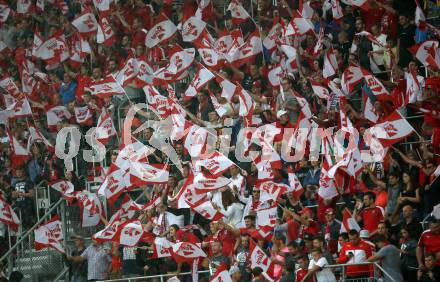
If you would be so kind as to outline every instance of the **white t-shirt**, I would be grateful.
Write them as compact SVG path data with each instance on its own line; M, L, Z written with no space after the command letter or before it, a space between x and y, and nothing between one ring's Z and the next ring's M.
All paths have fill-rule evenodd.
M312 269L316 265L318 266L323 270L316 272L316 278L317 282L333 282L337 281L332 271L328 268L323 268L328 265L328 263L325 257L321 257L318 261L312 260L314 259L310 260L310 261L308 269Z

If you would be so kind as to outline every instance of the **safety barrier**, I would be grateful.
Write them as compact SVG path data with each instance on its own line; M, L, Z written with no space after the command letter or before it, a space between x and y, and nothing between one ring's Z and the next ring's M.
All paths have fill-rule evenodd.
M378 263L366 262L365 263L347 264L338 264L326 266L323 268L329 269L333 272L336 278L335 282L341 282L345 281L354 282L372 282L381 281L396 282L396 278L392 276L384 270ZM107 280L102 282L117 282L121 281L134 282L142 281L143 282L156 281L165 282L165 279L176 276L176 274L160 274L162 275L141 276L137 277L117 279ZM367 271L359 273L353 273L351 270L347 272L347 267L352 267L355 266L366 266ZM186 276L190 278L193 273L189 272L178 274L178 278L182 278ZM206 274L210 272L206 270L204 271L198 271L198 274Z

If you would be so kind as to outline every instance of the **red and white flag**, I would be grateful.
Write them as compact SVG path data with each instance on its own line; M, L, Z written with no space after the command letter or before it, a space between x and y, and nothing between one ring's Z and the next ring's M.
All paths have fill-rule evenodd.
M216 76L216 80L222 89L221 96L222 97L226 98L227 101L231 102L231 100L234 94L237 89L237 85L222 77L218 76Z
M115 41L115 34L111 26L110 21L107 17L100 17L99 19L97 31L97 35L96 37L97 43L102 44L102 43L106 46L111 46Z
M182 25L181 31L182 38L184 42L192 42L198 39L205 30L206 24L206 22L194 16L186 20Z
M257 30L250 34L246 42L240 46L236 49L234 49L227 54L227 60L233 65L238 67L247 62L257 55L262 53L262 42L259 31Z
M199 173L194 177L194 181L193 184L196 194L204 194L208 192L211 192L216 191L221 188L228 186L228 185L231 181L230 179L222 176L218 177L214 177L203 173Z
M257 187L259 191L260 189L260 202L262 202L270 200L277 201L279 197L280 197L289 190L289 186L284 184L278 183L276 183L272 181L266 181L262 183L260 183Z
M314 54L314 56L318 55L318 54L322 49L323 42L324 38L324 26L323 24L320 28L317 42L314 48L313 56Z
M341 87L345 94L349 95L349 94L353 92L355 88L362 80L364 76L360 67L353 65L350 64L344 71L341 78Z
M108 14L110 11L110 7L112 0L93 0L93 3L95 7L98 11L100 16Z
M282 78L285 77L286 74L281 65L278 65L270 70L268 73L268 78L269 82L272 87L276 87L280 86Z
M243 7L237 0L232 0L230 4L229 5L227 10L231 12L232 21L234 25L238 25L239 24L247 21L250 17L246 10Z
M171 82L182 79L182 76L185 75L185 71L191 66L194 61L195 57L195 49L193 48L183 49L177 45L170 52L170 58L168 66L160 69L154 73L153 82L154 85L167 85Z
M421 97L423 89L418 79L416 72L411 70L407 73L405 73L406 79L406 88L405 105L417 102Z
M54 147L38 129L31 125L31 126L28 127L29 133L27 150L30 151L30 146L35 142L42 142L49 150L50 151L54 151Z
M312 116L311 110L309 104L306 99L301 96L300 94L295 91L293 91L293 94L301 108L301 110L306 118L311 118Z
M268 229L272 230L275 225L276 225L277 221L277 206L278 205L274 204L273 205L267 208L257 210L257 216L256 223L257 229Z
M362 92L364 104L364 111L363 113L365 118L374 123L376 123L379 118L379 116L376 112L374 105L371 98L369 96L365 91L363 87Z
M215 110L221 119L229 110L226 106L226 104L220 104L214 94L213 94L209 91L211 95L210 94L211 100L211 101Z
M415 0L416 5L415 16L415 23L417 27L419 27L420 30L424 30L426 27L426 18L424 14L422 9L421 8L419 3L418 0Z
M187 98L196 96L197 94L205 85L215 77L215 75L210 71L206 68L204 67L200 64L198 64L198 70L195 76L192 81L191 81L189 86L183 95Z
M6 225L10 228L15 231L18 231L18 229L20 225L20 221L17 215L12 208L4 199L0 193L0 222L4 223Z
M189 205L191 209L207 219L213 221L217 221L225 216L224 215L214 207L212 202L208 200L200 202L196 204L192 204L190 201L186 200L187 204Z
M310 20L303 17L302 16L297 10L295 15L294 13L293 18L286 28L286 31L285 36L289 36L293 35L298 36L303 35L310 31L312 31L313 33L314 28L313 24Z
M394 112L384 119L384 121L378 124L376 124L372 127L367 130L381 142L383 146L388 147L408 136L413 133L414 129L408 122L398 111L394 111Z
M115 129L113 121L110 115L106 109L103 109L98 119L97 126L94 133L97 140L106 145L109 139L109 138L116 135L116 129Z
M12 96L13 98L18 99L21 94L21 92L11 77L5 77L4 79L0 80L0 87L5 90L8 94Z
M369 8L368 0L341 0L346 4L354 6L359 7L364 10L368 10Z
M197 258L202 258L207 256L205 252L198 246L194 244L187 242L179 242L172 245L172 255L176 260L190 262Z
M231 167L235 165L231 160L221 153L217 151L216 151L208 157L200 160L196 160L195 167L198 168L203 166L206 169L215 177L222 175L225 172Z
M298 199L302 194L304 191L303 187L301 183L295 173L291 172L288 173L289 187L290 185L288 192L293 192Z
M249 249L250 256L249 261L250 259L250 266L252 270L256 267L259 267L264 270L262 271L270 275L274 273L273 272L274 265L268 255L252 240L250 240L250 244Z
M383 85L378 78L373 75L366 70L365 69L361 69L361 71L364 77L365 81L373 94L379 99L381 98L379 97L385 97L389 95L388 91Z
M333 18L335 21L339 20L344 16L343 13L341 5L339 0L331 0L331 4L332 8L331 7Z
M144 233L144 231L142 225L140 221L136 219L132 219L134 220L129 220L124 222L120 225L118 226L118 230L117 232L112 240L116 242L119 242L119 244L131 247L133 247L137 245L142 237Z
M95 95L101 98L108 97L116 95L121 95L125 93L124 89L122 87L116 80L112 75L108 75L108 76L101 80L92 82L89 86L85 88L86 91L90 91L92 95Z
M10 131L11 130L7 129L6 132L9 139L10 152L10 156L11 162L13 168L17 168L23 164L28 160L30 156L29 152L15 137Z
M325 54L324 59L323 77L326 78L330 77L337 73L338 67L338 65L336 57L334 53L333 48L329 48Z
M46 111L47 121L48 127L56 126L58 122L62 121L65 119L70 119L71 115L70 113L65 106L56 106L51 108Z
M192 125L188 127L188 129L187 133L185 137L184 144L185 149L186 149L191 157L199 157L203 156L206 152L207 150L207 146L208 136L209 132L204 128L197 125Z
M127 86L137 75L139 72L139 65L137 59L131 56L129 56L126 60L124 64L121 69L117 72L115 76L114 76L116 81L123 87Z
M360 36L364 36L372 43L382 48L386 48L386 47L382 42L378 41L376 37L374 35L367 31L364 31L357 33L354 35Z
M323 199L326 200L330 200L339 195L339 193L336 187L335 181L328 175L328 171L330 167L330 165L327 157L324 157L323 163L321 168L321 172L319 182L318 196Z
M227 266L223 263L217 268L216 272L211 275L209 282L233 282L231 277L228 271Z
M72 21L72 25L83 35L91 35L95 34L98 28L98 24L95 17L93 13L86 10L85 11Z
M274 51L277 46L277 41L279 37L280 33L279 31L280 29L280 25L277 19L276 20L275 18L274 23L271 29L263 40L263 44L265 48L269 50L270 53Z
M313 91L315 95L322 99L328 100L328 99L330 96L329 90L324 86L316 81L310 80L311 86Z
M65 253L62 243L64 239L62 229L62 223L60 220L58 215L53 216L51 220L34 230L35 250L39 250L47 248L52 248L62 253Z
M66 60L70 57L70 53L69 48L66 42L64 34L60 35L57 34L43 42L35 52L34 56L41 59L46 61L47 65L51 68L62 62Z
M111 166L109 171L101 185L98 190L98 194L105 196L110 203L111 204L115 202L121 193L131 186L130 174L127 170L123 170L115 167L116 166Z
M240 108L239 106L239 115L243 117L250 117L253 115L254 107L254 103L252 98L249 93L245 90L244 90L239 84L236 89L238 95Z
M22 99L24 100L16 100L16 102L8 107L6 110L10 111L10 117L12 118L23 117L32 115L31 107L27 98Z
M156 237L154 241L154 244L152 244L153 247L153 251L152 258L158 258L171 257L171 251L172 243L165 237Z
M76 194L76 199L78 200L80 207L80 213L81 227L90 227L97 226L101 222L101 218L105 216L105 211L103 205L99 199L97 194L88 192L86 189Z
M93 122L92 115L92 114L88 106L84 106L82 107L74 107L74 111L77 124L91 126Z
M420 62L426 66L429 65L438 69L440 69L440 52L438 48L438 41L431 40L427 40L427 41L422 42L411 47L409 50Z
M74 196L73 194L74 192L74 186L70 181L62 180L59 180L49 183L49 186L62 194L63 197L69 200L72 200Z
M340 230L340 233L347 233L351 230L355 230L359 232L361 229L355 218L354 219L351 213L348 209L349 208L345 208L342 213L343 218Z
M160 43L170 38L176 33L177 29L177 28L171 20L166 17L162 12L157 19L155 24L148 32L145 39L145 44L148 48L152 48L159 44Z
M150 164L135 162L131 164L130 170L130 174L136 177L142 182L146 184L150 184L167 183L169 175L168 166L161 164Z

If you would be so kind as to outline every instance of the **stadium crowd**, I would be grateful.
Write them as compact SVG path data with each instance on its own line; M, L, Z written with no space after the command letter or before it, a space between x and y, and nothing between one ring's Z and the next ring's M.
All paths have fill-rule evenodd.
M352 281L367 281L373 274L373 266L356 263L378 262L389 275L383 281L440 281L440 179L440 58L438 21L440 2L425 0L338 0L224 1L98 0L1 0L0 5L0 200L0 256L7 252L13 225L6 217L6 208L10 206L20 218L20 231L24 232L36 224L38 208L35 201L35 188L42 180L52 184L64 179L73 190L52 189L52 204L63 196L72 205L87 209L78 195L88 187L86 181L100 181L98 207L105 206L98 216L104 232L94 234L90 244L85 233L67 234L65 240L74 243L64 255L70 281L92 281L174 273L179 281L193 281L194 276L178 276L183 272L208 270L209 274L199 274L199 281L310 281L327 282L342 278L341 268L328 267L335 264L348 264L343 273ZM82 137L73 169L56 153L55 142L60 142L58 132L74 126L85 136L96 126L95 138L105 145L104 161L91 163L81 157L92 145ZM166 177L118 176L117 172L137 162L166 173ZM303 151L303 155L293 161L281 153L288 131L306 127L308 133L289 148L288 156ZM133 245L122 244L121 225L140 222L142 237ZM172 118L168 141L159 141L157 126L141 126L148 120L161 120ZM325 136L315 155L310 132L317 127L332 130ZM148 148L135 147L125 159L120 152L127 152L123 131L128 128L133 134L131 140ZM355 128L359 133L352 147L347 135L338 148L334 139L338 130L350 135ZM374 150L374 146L382 148L383 159L361 159L361 150ZM208 135L219 137L212 154L205 154ZM373 141L368 129L375 126L387 131ZM252 161L244 161L235 153L240 146ZM138 111L129 123L124 118L132 107ZM183 241L191 247L187 254L176 247ZM259 128L249 136L239 132L246 127ZM190 139L195 130L204 137L202 142ZM140 109L135 103L147 103L149 108ZM66 150L74 141L72 136L67 142ZM224 151L222 141L231 143ZM337 158L331 153L345 151ZM208 165L217 160L217 168ZM136 209L134 202L145 207Z

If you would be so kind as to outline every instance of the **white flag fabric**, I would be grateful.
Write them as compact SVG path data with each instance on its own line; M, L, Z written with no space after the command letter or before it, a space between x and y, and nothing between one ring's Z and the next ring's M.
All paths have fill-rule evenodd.
M111 74L106 77L98 81L92 82L90 86L85 88L86 91L90 91L92 95L95 95L102 98L117 95L121 95L125 93L124 89L122 87Z
M160 14L156 21L156 23L148 32L145 39L145 44L148 48L152 48L174 35L177 30L177 28L172 21L167 18L164 14Z
M55 215L50 221L34 230L35 249L40 250L46 248L53 248L61 253L65 253L62 243L63 239L64 239L62 229L62 224L60 220L58 215Z
M46 114L47 118L47 123L49 127L58 125L57 124L57 123L65 119L69 119L71 116L70 112L69 112L65 106L56 106L47 110Z
M76 197L80 205L80 211L81 227L90 227L97 226L101 221L101 217L105 217L105 213L103 205L99 199L97 194L88 192L86 189L76 194Z
M13 230L17 232L20 224L20 221L17 215L9 204L5 201L1 195L0 196L0 222L1 222L8 226Z
M93 13L86 11L80 15L72 21L72 24L80 33L85 34L92 34L96 32L98 28L98 24L95 17Z

